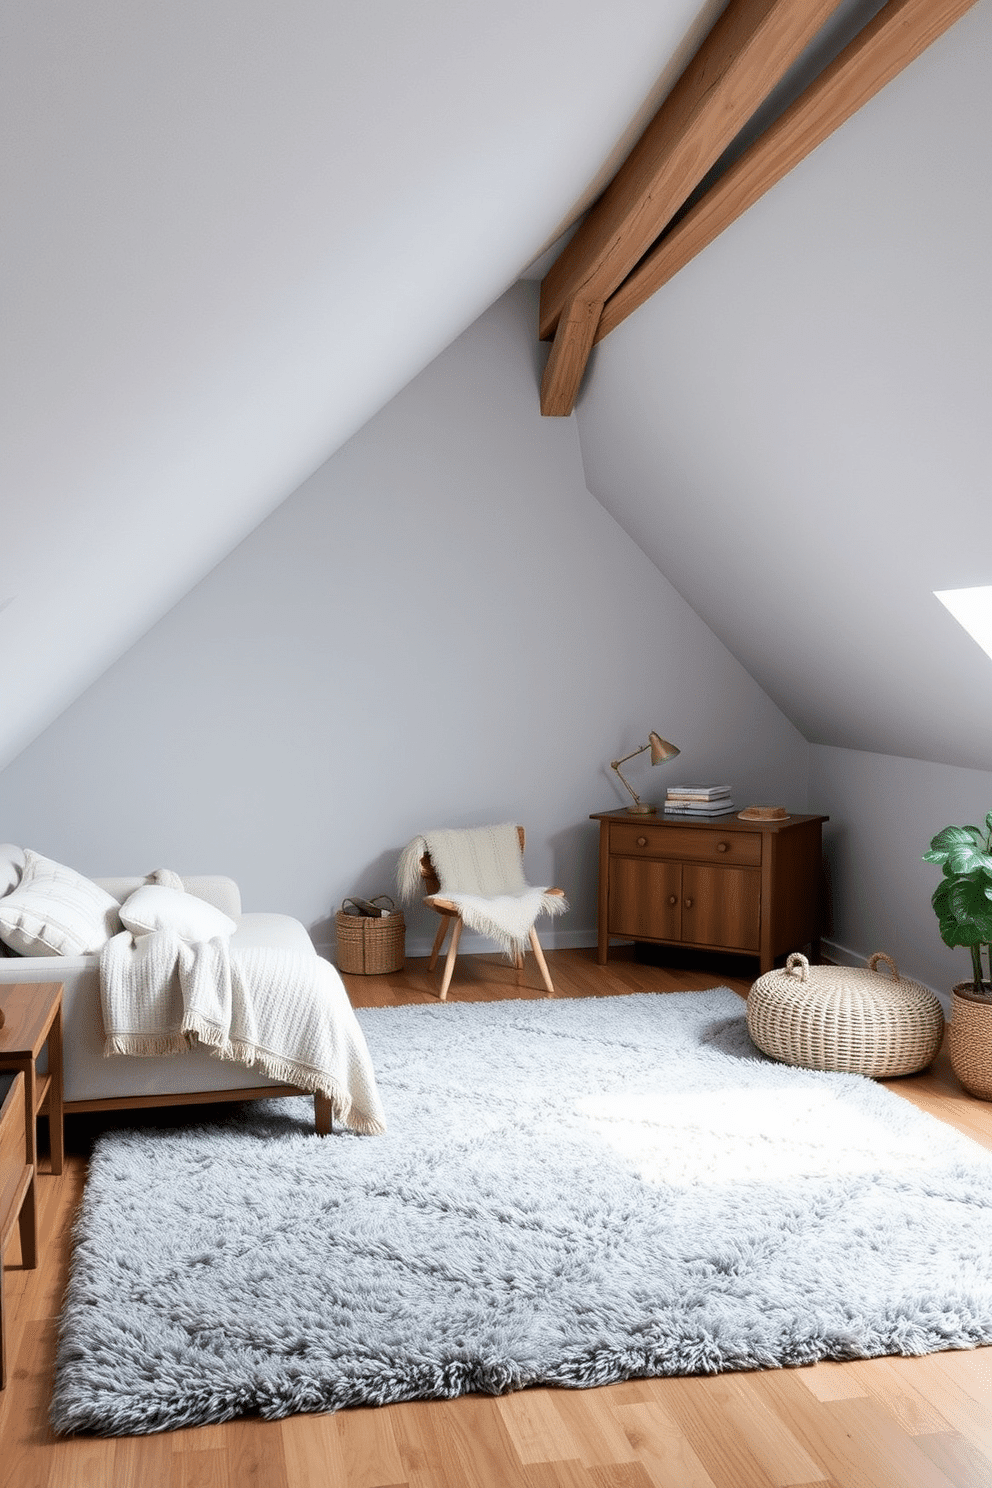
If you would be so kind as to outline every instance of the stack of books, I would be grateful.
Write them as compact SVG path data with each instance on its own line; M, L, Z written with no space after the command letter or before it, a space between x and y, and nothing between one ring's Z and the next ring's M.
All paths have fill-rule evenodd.
M680 815L690 817L710 817L725 814L734 809L734 804L730 797L730 787L726 785L688 785L670 787L667 792L664 810L666 815Z

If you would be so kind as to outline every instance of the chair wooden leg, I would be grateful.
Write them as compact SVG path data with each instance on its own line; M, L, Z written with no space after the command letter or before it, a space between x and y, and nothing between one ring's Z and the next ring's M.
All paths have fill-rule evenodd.
M440 1000L446 1000L448 990L452 978L458 946L461 934L463 923L460 917L453 917L455 922L451 941L447 955L441 987L439 995Z
M440 921L429 960L428 971L432 972L435 970L443 943L453 917L449 915L442 915Z
M555 991L548 967L537 935L536 929L532 927L530 933L530 941L538 966L549 996L555 996Z

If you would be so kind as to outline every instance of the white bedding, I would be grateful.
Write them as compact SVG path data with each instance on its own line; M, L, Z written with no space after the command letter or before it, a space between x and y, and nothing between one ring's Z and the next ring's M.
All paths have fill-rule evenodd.
M100 972L105 1054L154 1057L204 1046L216 1057L263 1071L266 1076L323 1094L330 1100L335 1121L361 1133L382 1133L386 1126L366 1043L339 977L322 958L272 946L233 947L225 936L199 943L184 942L168 930L135 937L125 931L111 938L101 953Z

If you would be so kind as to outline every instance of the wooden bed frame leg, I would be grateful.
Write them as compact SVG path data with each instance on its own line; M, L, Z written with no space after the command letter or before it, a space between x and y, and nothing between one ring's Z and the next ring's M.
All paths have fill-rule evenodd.
M317 1134L324 1136L331 1135L333 1130L332 1117L332 1108L330 1098L320 1093L314 1093L314 1102L315 1126Z

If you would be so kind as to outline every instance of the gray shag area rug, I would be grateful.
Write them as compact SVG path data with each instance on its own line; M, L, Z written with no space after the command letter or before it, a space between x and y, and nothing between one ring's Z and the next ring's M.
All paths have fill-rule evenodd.
M58 1433L140 1434L256 1413L265 1417L543 1385L586 1387L631 1377L745 1370L892 1354L919 1354L992 1342L992 1155L864 1077L798 1071L766 1060L748 1040L742 1001L726 991L360 1010L390 1125L385 1137L313 1136L311 1102L293 1099L242 1105L231 1116L188 1128L115 1131L99 1138L86 1186L61 1326L51 1421Z

